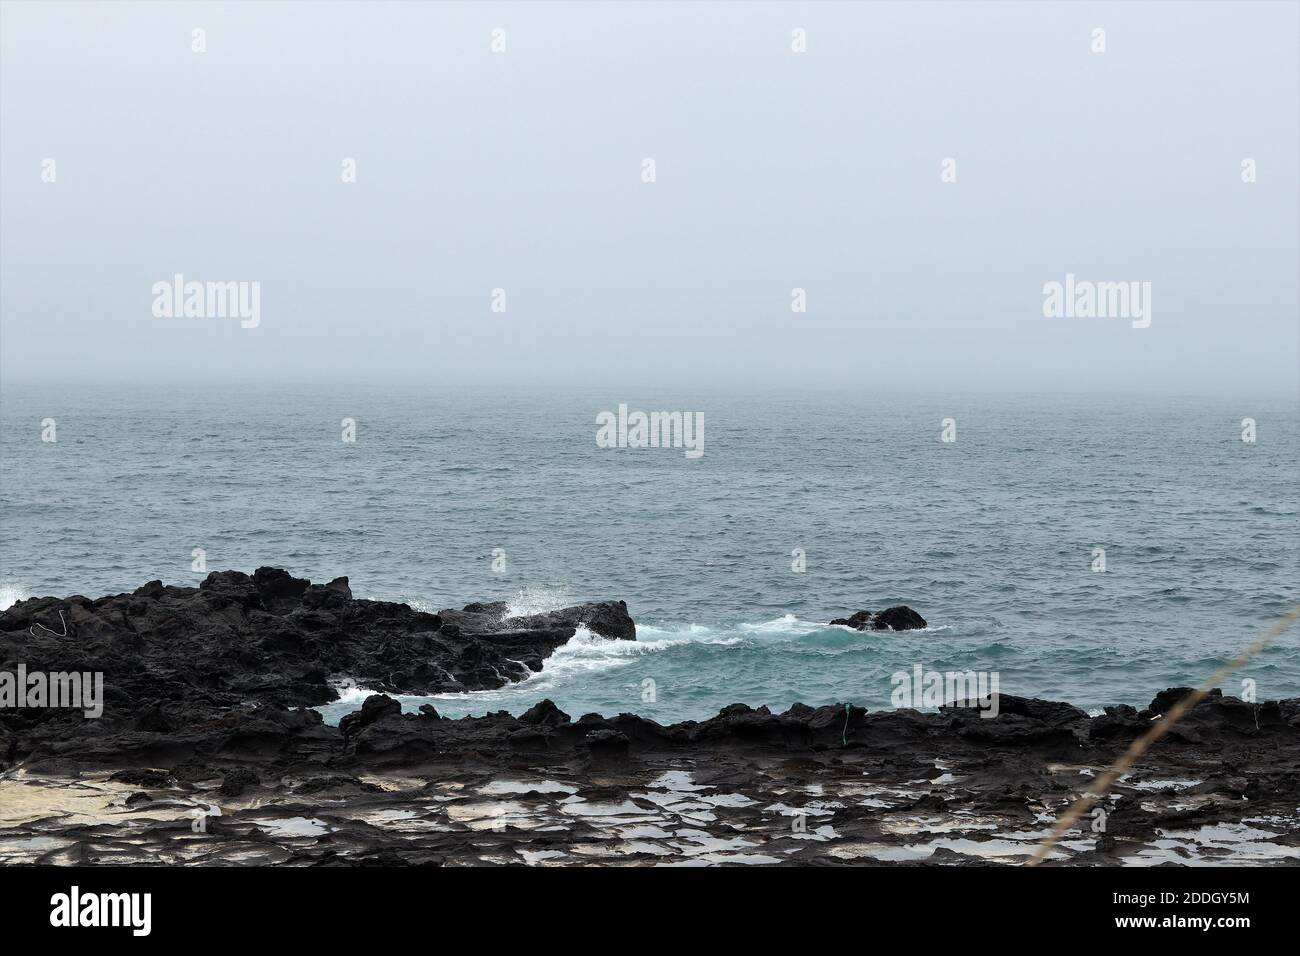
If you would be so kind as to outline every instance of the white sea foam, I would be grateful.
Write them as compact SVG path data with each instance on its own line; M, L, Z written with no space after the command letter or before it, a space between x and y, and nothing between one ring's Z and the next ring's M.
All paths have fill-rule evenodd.
M847 625L831 624L818 625L818 629L830 629L843 632L872 634L873 633L909 633L905 631L877 631L869 630L860 632L857 628ZM953 625L931 625L924 628L911 628L910 633L920 634L949 630Z
M5 610L17 603L31 597L30 593L24 588L12 582L2 582L0 586L0 610Z
M508 601L504 618L524 617L561 609L572 606L576 603L567 587L528 586L520 590ZM399 603L403 603L415 610L426 613L437 613L441 608L425 599L416 597L372 597L367 594L366 598L372 600L389 600Z
M536 615L572 606L574 603L567 587L551 587L530 586L521 590L507 603L506 618Z
M427 600L420 598L401 596L396 597L379 594L369 593L365 594L353 594L356 598L364 600L404 604L416 611L426 613L436 613L440 608Z
M559 688L581 684L593 675L633 664L648 656L690 645L727 647L803 637L827 630L830 626L822 622L802 620L792 613L771 620L718 627L694 623L671 625L637 624L637 641L606 638L581 625L570 640L558 648L544 661L542 670L497 689L444 693L425 696L397 695L405 703L432 701L475 702L476 708L512 707L519 698L532 698ZM569 594L563 589L529 588L520 591L509 605L508 617L539 613L572 604ZM329 708L348 707L355 710L374 691L349 680L335 684L339 697ZM947 629L941 626L924 629L932 631ZM853 630L837 626L833 630Z
M573 637L546 659L542 671L531 674L523 680L490 690L434 694L427 697L400 697L401 700L475 702L475 712L481 706L488 711L497 705L509 709L518 698L528 698L566 683L577 682L594 673L625 666L633 662L637 657L664 649L658 642L635 642L604 638L580 626ZM349 688L349 698L355 699L356 690Z
M706 637L715 633L715 629L706 625L690 624L667 627L657 627L652 625L637 623L637 630L638 640L645 640L648 635L658 636L693 637Z
M690 643L729 645L741 643L744 638L681 637L630 641L603 637L580 625L571 639L553 652L544 662L542 670L520 681L495 690L441 695L436 696L448 699L462 699L469 696L499 695L505 697L520 693L530 694L595 673L628 666L638 659Z
M338 695L337 700L328 705L332 708L347 704L351 710L359 709L366 698L374 694L384 692L364 687L349 678L331 683Z
M685 645L696 644L720 646L732 646L749 642L745 636L721 636L711 628L700 625L687 625L677 629L662 629L638 625L638 640L630 641L602 637L582 625L577 628L573 637L546 659L541 671L497 689L423 695L393 695L405 705L441 700L461 704L473 701L474 711L513 707L519 698L531 698L566 684L581 683L593 674L633 664L639 659ZM379 692L347 679L333 683L339 697L327 706L332 714L358 709L368 696Z
M717 637L712 630L691 625L692 630L679 636L665 636L647 640L646 628L638 628L638 639L634 641L606 638L594 633L584 626L579 626L574 635L567 643L558 648L546 662L569 659L593 659L597 660L633 658L662 651L672 647L690 644L733 645L745 641L742 637Z
M801 620L793 614L788 613L780 617L767 621L753 624L747 623L740 624L737 629L743 632L763 634L787 634L795 636L800 636L826 629L826 624Z
M473 714L501 709L516 711L544 696L564 696L567 690L588 683L595 675L631 665L650 656L688 646L731 647L797 640L829 629L826 623L803 620L790 613L770 620L717 626L694 623L674 624L637 624L637 641L606 638L581 625L570 640L558 648L544 661L542 670L498 689L423 695L396 695L408 710L424 702L446 702L456 713L467 706ZM530 588L518 593L507 616L538 613L573 603L565 590ZM359 708L365 698L376 691L346 681L335 684L340 697L327 707L334 715Z

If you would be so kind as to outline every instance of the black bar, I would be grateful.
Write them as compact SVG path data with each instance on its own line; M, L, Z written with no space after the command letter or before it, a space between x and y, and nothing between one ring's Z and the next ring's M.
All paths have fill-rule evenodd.
M144 942L220 944L259 940L336 945L343 939L398 945L401 939L435 941L452 929L478 927L504 941L513 933L537 933L553 921L562 939L604 928L617 935L657 934L672 926L706 921L732 940L750 937L760 944L773 925L825 920L824 926L858 923L863 932L906 926L952 943L956 930L1040 932L1063 936L1104 933L1132 937L1197 934L1226 942L1249 930L1282 930L1294 921L1294 891L1285 868L1064 868L912 867L718 868L340 868L6 867L0 873L5 908L21 939L31 933ZM81 894L150 893L150 934L137 938L130 927L52 927L53 895L69 894L74 885ZM1244 925L1198 925L1204 919L1245 921ZM1153 920L1153 925L1118 925L1128 919Z

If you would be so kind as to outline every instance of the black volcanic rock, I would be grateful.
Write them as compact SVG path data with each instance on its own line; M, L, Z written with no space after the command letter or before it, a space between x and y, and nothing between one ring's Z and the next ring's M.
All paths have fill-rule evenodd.
M927 627L927 622L919 613L907 606L900 605L888 608L876 614L866 610L859 611L846 618L833 619L829 624L847 626L859 630L900 630L922 629Z
M525 616L507 617L508 605L502 602L469 604L459 611L445 610L439 613L445 624L455 625L462 634L491 637L495 640L507 640L506 634L564 632L571 636L577 626L584 626L597 635L613 639L635 640L635 625L628 613L624 601L586 604L554 611Z
M367 726L384 717L401 714L401 706L399 702L387 695L378 694L369 696L365 699L360 710L343 717L339 724L340 730L346 735L362 727Z
M879 630L887 628L891 630L901 630L922 629L927 627L927 622L919 613L907 606L895 606L886 609L875 616L872 622L873 629Z
M562 711L549 699L544 699L533 706L519 716L519 721L526 724L552 726L569 723L571 719L567 714Z
M224 775L219 791L222 796L232 798L240 796L251 786L258 786L260 782L257 773L245 768L235 768Z
M998 713L1028 718L1050 726L1056 726L1090 720L1087 712L1071 704L999 693L998 698ZM970 713L972 708L978 709L982 705L987 706L988 698L981 701L977 700L959 701L947 704L940 709L958 711L964 708L966 713Z
M620 763L626 760L629 752L629 738L621 731L613 729L600 729L587 734L585 740L592 762L596 764Z
M94 740L125 730L135 735L123 744L131 751L153 739L167 737L175 747L186 747L187 730L246 708L314 707L337 699L330 679L350 678L362 686L390 693L425 694L495 689L540 670L545 659L583 627L608 638L635 640L635 626L623 601L587 604L525 617L508 617L505 604L478 604L433 615L399 603L355 599L345 576L320 586L276 568L259 568L252 576L238 571L212 571L198 587L167 586L153 580L131 592L94 599L40 597L19 602L0 613L0 669L13 671L20 662L30 670L104 673L104 714L88 723L78 710L0 711L0 767L23 758L37 741L73 736L95 750ZM41 734L14 733L32 722L41 725Z
M104 716L90 721L78 711L0 709L0 770L23 765L23 785L61 796L68 782L109 774L127 795L106 812L109 824L88 825L81 814L39 812L9 831L35 862L175 862L178 826L121 825L123 811L173 803L221 808L200 838L181 819L178 832L197 853L188 863L499 863L517 848L589 863L594 847L618 845L619 862L682 862L693 857L683 827L714 840L743 840L737 862L844 863L872 845L911 846L934 819L997 821L999 837L1033 846L1024 836L1093 781L1189 689L1166 689L1145 710L1119 705L1094 718L1070 704L999 693L996 718L968 706L923 713L907 708L869 712L854 704L792 705L782 713L737 702L706 719L665 725L635 714L569 716L545 699L518 716L503 711L458 719L441 718L430 705L406 714L390 694L493 688L528 673L581 626L610 638L634 639L635 627L620 601L517 618L499 603L428 614L398 604L355 600L345 578L318 586L271 568L252 575L220 571L192 589L150 582L132 593L101 598L31 599L0 613L0 670L101 670L105 676ZM1300 798L1300 700L1246 702L1213 691L1112 787L1107 835L1074 859L1106 864L1141 853L1168 831L1292 814ZM335 728L311 706L335 698L328 679L344 675L391 693L375 693ZM628 803L678 838L636 843L611 839ZM309 816L327 821L329 831L316 836L268 830L267 819ZM786 810L809 809L808 831L834 828L823 840L793 831ZM977 850L963 856L945 848L931 862L989 863ZM890 615L862 612L842 624L892 627ZM1183 779L1197 806L1164 792ZM862 801L864 779L881 789L882 799ZM881 826L884 814L907 825L897 832ZM1201 859L1220 862L1221 847L1210 847ZM35 846L53 834L64 849ZM995 836L979 828L972 843Z
M836 618L829 622L832 625L839 625L851 627L860 630L865 630L870 626L872 615L871 611L864 610L856 612L847 618Z
M1147 709L1148 716L1162 715L1184 698L1193 694L1196 689L1188 687L1178 687L1176 688L1169 688L1157 694ZM1221 690L1216 688L1210 691L1206 698L1199 702L1198 706L1208 703L1222 696Z

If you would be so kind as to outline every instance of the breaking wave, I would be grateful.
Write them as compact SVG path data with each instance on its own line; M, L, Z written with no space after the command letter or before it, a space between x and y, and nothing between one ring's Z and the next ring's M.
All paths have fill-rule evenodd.
M19 585L9 582L0 583L0 611L5 610L17 603L31 597L30 593L24 588Z
M565 587L542 587L530 586L519 591L507 603L505 618L522 617L545 613L573 606L576 602L572 599L571 592Z

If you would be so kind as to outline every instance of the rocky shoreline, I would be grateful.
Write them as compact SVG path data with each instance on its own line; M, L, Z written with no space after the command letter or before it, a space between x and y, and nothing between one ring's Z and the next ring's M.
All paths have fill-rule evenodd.
M1121 705L1094 717L1068 704L1000 695L998 716L987 720L968 707L868 712L856 706L794 707L780 714L735 703L707 721L663 725L633 714L568 716L546 700L524 713L448 720L429 707L411 715L382 693L333 728L312 707L335 699L333 680L342 674L389 693L422 694L494 688L528 675L581 627L611 639L635 640L635 625L622 601L587 604L546 614L507 618L502 604L475 604L430 615L401 604L353 599L345 578L320 586L265 567L254 574L215 572L196 589L149 583L127 595L25 600L0 613L0 671L104 672L103 717L50 708L0 709L0 863L363 864L975 864L1024 862L1059 812L1187 689L1163 690L1144 711ZM1215 694L1203 702L1107 794L1104 806L1061 844L1051 861L1081 864L1300 863L1300 699L1254 704ZM858 613L843 623L868 629L912 621L910 608Z

